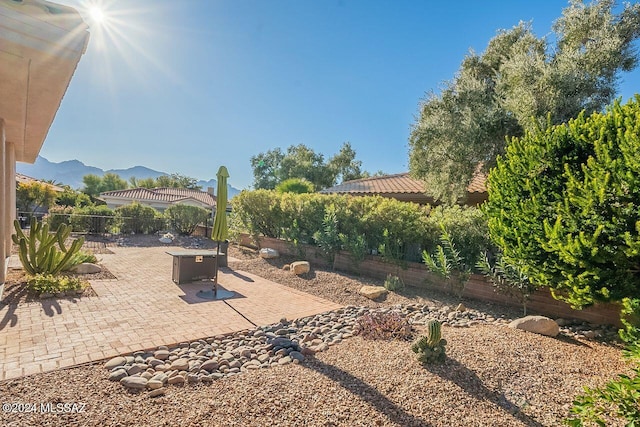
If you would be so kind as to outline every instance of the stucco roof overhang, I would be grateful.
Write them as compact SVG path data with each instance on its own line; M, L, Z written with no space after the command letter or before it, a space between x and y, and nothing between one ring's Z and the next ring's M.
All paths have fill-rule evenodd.
M16 161L34 163L40 150L78 63L87 46L89 36L88 27L75 9L42 0L0 0L0 119L4 119L6 140L15 146Z

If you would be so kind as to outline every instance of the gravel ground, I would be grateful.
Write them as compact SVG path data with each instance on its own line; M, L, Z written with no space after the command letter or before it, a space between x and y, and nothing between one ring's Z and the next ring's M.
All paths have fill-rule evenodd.
M467 328L443 327L443 337L447 339L447 359L444 364L427 367L420 366L406 341L368 341L358 337L349 338L300 363L249 371L206 384L170 385L163 397L149 398L146 393L129 393L119 383L107 381L108 373L101 363L7 381L0 383L1 403L34 404L36 413L1 412L0 426L110 426L141 425L166 426L297 425L320 426L558 426L567 414L573 398L583 387L600 385L626 369L617 346L567 337L549 338L493 324L478 324ZM231 248L230 255L241 259L232 266L346 305L388 306L409 303L457 304L445 295L428 294L423 290L409 288L400 295L392 294L384 301L372 302L356 294L357 288L363 284L380 284L374 281L317 269L301 278L281 269L290 260L286 258L268 262L257 258L254 251ZM465 301L466 306L485 311L497 318L518 316L519 312L487 304ZM81 413L64 413L64 405L58 413L42 413L48 404L55 408L57 403L78 404L67 408ZM13 409L35 409L16 405Z

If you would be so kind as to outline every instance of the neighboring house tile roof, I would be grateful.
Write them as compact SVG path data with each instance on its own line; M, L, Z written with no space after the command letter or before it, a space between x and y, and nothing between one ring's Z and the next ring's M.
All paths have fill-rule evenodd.
M419 203L428 203L433 204L433 199L429 196L426 188L424 182L411 177L408 172L391 175L379 176L343 182L342 184L319 191L322 193L335 193L357 195L378 195L396 198L400 200L413 201ZM476 200L482 199L486 198L486 175L477 172L468 187L469 198L473 200L473 204L477 204Z
M61 187L35 178L22 174L15 172L16 181L18 184L22 183L24 184L34 182L41 182L46 184L50 186L54 191L59 192L63 192L64 188Z
M170 203L177 203L189 199L195 199L211 207L215 206L215 196L209 193L198 190L194 190L181 188L169 188L164 187L152 189L140 188L118 190L101 193L101 197L105 196L109 197L135 200L140 201L154 201Z

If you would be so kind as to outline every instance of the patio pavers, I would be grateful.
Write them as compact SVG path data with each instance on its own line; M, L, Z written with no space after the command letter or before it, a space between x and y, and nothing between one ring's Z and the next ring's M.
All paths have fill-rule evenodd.
M26 305L1 307L0 315L0 379L4 380L100 360L125 353L239 331L276 322L282 318L295 319L339 308L337 304L242 271L236 271L226 268L220 270L219 283L224 289L235 292L235 298L222 301L208 301L196 297L197 290L211 289L211 282L202 281L178 286L171 280L172 258L164 252L174 247L118 247L110 249L115 253L100 255L102 262L118 279L90 282L98 296L73 300L47 300Z

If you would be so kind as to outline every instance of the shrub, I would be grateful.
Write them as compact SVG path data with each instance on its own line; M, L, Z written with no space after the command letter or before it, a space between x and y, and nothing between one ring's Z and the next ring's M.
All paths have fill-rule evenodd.
M384 285L385 289L386 289L390 291L396 292L403 289L404 288L404 284L402 280L397 276L396 275L388 274L385 280Z
M283 225L282 217L279 205L280 199L273 190L260 190L250 191L244 190L231 200L232 210L238 223L256 240L261 235L274 238L280 238Z
M365 235L347 235L340 232L339 236L342 246L344 250L348 251L349 255L348 256L351 261L353 265L357 269L359 269L360 264L364 259L367 253L367 248Z
M279 193L268 190L242 191L231 200L233 208L232 229L247 232L257 241L260 236L287 239L297 246L301 244L317 244L326 236L327 214L329 208L335 215L335 229L329 247L329 253L341 247L349 251L355 264L359 263L367 253L375 251L400 268L407 261L419 261L423 249L434 250L438 243L440 224L445 224L465 260L471 265L475 265L475 258L489 246L486 220L482 212L475 208L433 208L377 196L357 197L341 195ZM336 230L340 243L334 240ZM323 239L322 245L327 246Z
M625 297L637 296L640 292L640 211L640 95L624 106L618 101L604 113L595 113L588 117L583 114L566 125L554 126L526 133L523 137L512 139L503 157L499 158L488 179L489 197L486 210L489 216L489 228L492 238L502 251L507 262L522 265L525 273L537 284L550 287L554 296L578 308L590 305L597 301L618 301Z
M447 342L441 338L441 324L438 320L432 319L426 323L427 334L416 341L412 347L412 351L417 354L418 361L423 364L427 364L444 361L446 357L445 347Z
M37 274L29 278L26 285L32 290L40 294L43 293L49 293L53 294L61 292L83 290L87 285L87 283L80 279L75 277L61 275L43 274Z
M73 190L69 188L65 188L63 192L57 194L56 201L55 200L56 205L70 207L83 207L88 206L93 204L90 197L87 194Z
M71 225L71 216L74 212L74 208L69 206L52 206L48 211L48 213L45 217L47 223L52 230L58 229L61 224Z
M433 251L441 243L440 238L441 227L444 226L450 235L451 240L459 251L466 265L473 266L483 253L492 247L490 240L486 216L480 209L473 207L463 207L457 206L439 206L431 210L430 214L426 221L426 225L427 229L425 247L426 251Z
M110 233L115 223L115 212L103 204L98 206L88 206L81 208L74 208L70 221L73 232L80 232L98 234Z
M173 228L181 235L191 235L195 230L198 225L206 221L210 212L205 209L200 207L181 204L175 204L166 209L165 214Z
M137 202L134 202L130 204L121 206L115 209L117 220L121 233L130 234L130 233L139 234L151 234L156 232L165 228L164 218L160 212L150 206L143 205Z
M412 334L411 326L406 319L396 312L385 311L383 312L371 312L363 315L358 318L354 329L355 334L359 335L366 339L377 340L390 340L394 339L407 340L411 338Z

